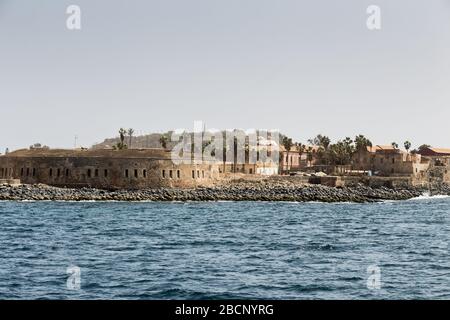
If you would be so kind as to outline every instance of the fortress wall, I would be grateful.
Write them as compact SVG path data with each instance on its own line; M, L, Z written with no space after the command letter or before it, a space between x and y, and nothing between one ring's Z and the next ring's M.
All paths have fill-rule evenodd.
M131 189L165 187L192 187L200 185L209 185L219 178L218 165L208 164L191 165L187 164L175 165L170 159L132 158L88 157L16 157L2 156L0 160L0 179L20 179L23 184L35 184L39 183L63 187L92 187L106 189Z

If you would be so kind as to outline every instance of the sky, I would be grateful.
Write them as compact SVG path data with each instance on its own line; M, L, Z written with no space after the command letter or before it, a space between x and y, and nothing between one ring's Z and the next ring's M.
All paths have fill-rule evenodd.
M166 131L181 128L192 130L195 120L203 120L209 128L278 129L302 143L319 133L328 135L334 140L363 133L376 144L411 141L414 147L424 143L439 147L450 147L450 0L313 0L70 0L0 0L0 152L25 147L37 142L54 147L73 148L77 136L78 146L88 146L117 134L118 127L134 128L137 134ZM81 30L68 30L66 9L70 4L81 7ZM368 5L378 5L381 9L381 30L367 30Z

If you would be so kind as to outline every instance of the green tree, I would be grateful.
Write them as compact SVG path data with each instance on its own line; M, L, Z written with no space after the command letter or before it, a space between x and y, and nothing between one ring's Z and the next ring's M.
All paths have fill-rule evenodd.
M399 146L396 142L392 142L391 144L394 149L398 149L399 147Z
M292 139L285 136L284 135L282 142L282 144L286 151L286 158L287 166L287 170L289 170L289 153L293 145L294 145Z
M159 139L159 143L160 143L163 149L167 149L168 138L166 134L163 134Z
M360 152L361 151L367 151L368 146L369 147L372 147L372 142L363 135L359 134L361 135L356 136L355 139L355 147L356 151Z
M125 141L125 137L127 133L126 129L122 128L120 128L119 131L119 137L120 141L114 146L113 147L114 150L123 150L128 148L124 141Z
M407 152L409 153L409 151L412 145L411 142L407 141L405 141L404 144L404 146Z
M129 127L127 134L128 132L129 140L129 147L131 150L132 146L132 138L134 133L134 129L130 128Z

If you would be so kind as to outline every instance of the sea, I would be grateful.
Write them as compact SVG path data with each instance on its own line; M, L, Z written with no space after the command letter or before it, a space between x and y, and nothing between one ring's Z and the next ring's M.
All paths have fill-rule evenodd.
M411 200L361 204L349 203L228 202L14 202L6 201L0 202L0 299L318 299L450 299L450 198L442 196L432 197L425 195Z

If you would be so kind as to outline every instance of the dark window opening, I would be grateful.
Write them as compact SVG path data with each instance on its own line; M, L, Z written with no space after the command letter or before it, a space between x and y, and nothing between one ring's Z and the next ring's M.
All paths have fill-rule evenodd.
M99 170L97 169L96 168L94 173L95 177L98 177L99 175Z
M49 176L52 177L53 171L52 169L49 169Z
M36 170L34 167L32 171L32 176L34 177L36 174Z
M88 169L87 171L87 175L90 179L91 175L91 169Z
M68 177L69 175L69 169L66 169L65 172L65 176Z
M250 174L254 173L253 172L252 168L250 168L249 171Z
M125 177L128 178L129 176L129 172L127 168L125 171Z
M165 170L162 170L162 177L165 178Z
M29 176L30 174L30 170L28 167L26 171L26 176Z
M195 179L195 172L196 171L192 170L192 178Z
M143 177L146 178L147 176L147 170L144 169L143 172Z
M24 174L24 168L21 168L21 176L25 175Z
M202 178L205 178L205 174L203 170L202 173Z
M138 171L136 168L134 171L134 177L137 178L138 178Z
M106 168L104 171L104 177L107 177L108 175L108 171Z
M173 173L171 169L169 172L169 176L171 180L173 177Z
M197 170L197 178L200 178L200 172L201 171Z
M60 170L58 167L57 172L57 177L60 177Z
M180 179L180 170L177 170L177 179Z

